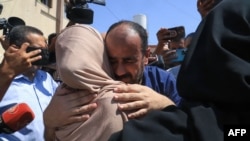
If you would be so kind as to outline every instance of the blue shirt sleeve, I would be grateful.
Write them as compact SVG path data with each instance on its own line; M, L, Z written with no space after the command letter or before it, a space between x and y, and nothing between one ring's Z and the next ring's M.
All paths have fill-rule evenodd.
M151 88L157 92L168 97L169 98L177 105L179 105L181 98L178 93L176 85L176 80L174 76L174 75L162 69L152 66L146 66L144 70L143 81L143 83L142 84Z

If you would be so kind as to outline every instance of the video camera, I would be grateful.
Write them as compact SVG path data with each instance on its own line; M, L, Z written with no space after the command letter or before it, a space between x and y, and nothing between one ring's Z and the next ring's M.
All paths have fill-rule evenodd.
M5 18L0 18L0 30L3 29L3 35L8 35L8 34L11 30L13 27L20 25L25 25L25 22L21 19L17 17L10 17L10 19L9 17L7 21Z
M70 1L66 3L66 8L65 13L66 11L66 17L71 21L75 23L86 24L92 24L93 22L94 11L89 8L87 3L93 3L105 6L105 0L68 0Z

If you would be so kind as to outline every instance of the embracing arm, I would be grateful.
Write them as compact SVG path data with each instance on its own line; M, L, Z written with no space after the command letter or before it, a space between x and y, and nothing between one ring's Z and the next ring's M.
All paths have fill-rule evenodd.
M44 137L46 141L55 141L55 133L56 129L61 127L65 125L71 124L73 123L86 121L91 116L87 113L94 111L92 110L96 109L97 105L96 103L89 103L98 95L92 94L85 96L83 96L82 91L71 91L67 89L62 87L62 85L60 85L57 90L53 97L48 106L45 110L43 114L45 128Z
M174 102L167 97L163 95L156 92L150 88L148 87L136 84L130 84L126 85L119 86L113 91L117 93L116 94L114 98L114 100L115 100L122 103L123 104L119 104L118 108L123 111L133 111L128 114L129 119L130 118L134 118L141 117L145 115L149 112L155 110L161 110L168 106L173 105L175 105Z

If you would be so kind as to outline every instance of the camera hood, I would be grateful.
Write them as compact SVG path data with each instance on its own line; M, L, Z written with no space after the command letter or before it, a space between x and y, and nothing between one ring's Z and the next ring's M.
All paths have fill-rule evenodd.
M0 21L0 29L3 29L3 34L6 35L10 32L13 27L20 25L25 25L25 23L21 18L15 17L11 17L6 20L5 18L1 18Z
M21 19L17 17L10 17L9 19L8 17L7 24L8 28L12 29L14 27L20 25L25 25L25 22Z
M89 8L87 3L92 3L101 5L105 6L105 0L69 0L68 4L67 2L66 5L66 17L71 21L75 23L86 24L92 24L93 22L94 15L94 11L93 10Z
M67 15L67 18L73 22L77 23L88 24L92 24L93 22L93 18L94 14L93 10L92 10L88 8L72 8L72 9L68 11L66 17Z

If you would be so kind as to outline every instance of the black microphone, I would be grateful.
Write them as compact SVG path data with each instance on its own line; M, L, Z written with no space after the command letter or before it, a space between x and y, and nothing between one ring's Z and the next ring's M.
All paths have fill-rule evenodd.
M35 117L33 112L30 107L27 104L23 103L19 103L21 104L17 104L8 109L4 112L2 114L0 118L0 133L4 133L9 134L13 133L21 129L31 122L34 118Z

